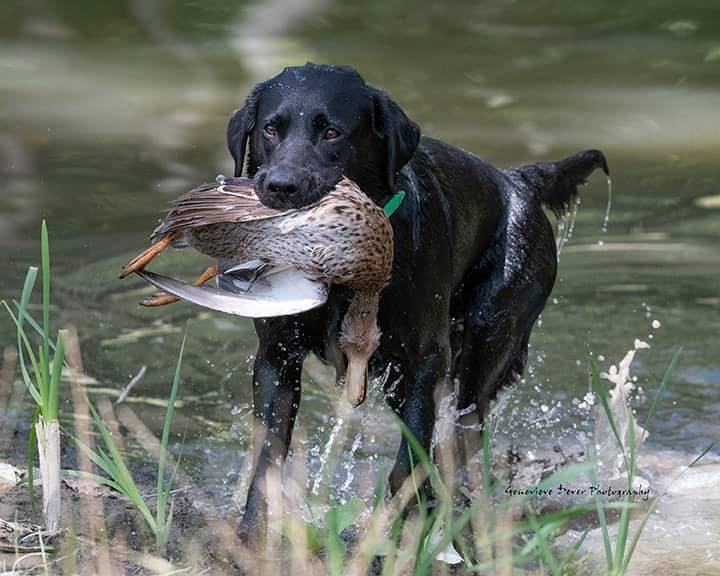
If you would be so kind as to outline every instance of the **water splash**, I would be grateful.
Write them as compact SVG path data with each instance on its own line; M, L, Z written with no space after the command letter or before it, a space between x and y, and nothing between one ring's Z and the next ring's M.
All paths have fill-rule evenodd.
M312 495L319 495L320 488L325 476L325 469L330 458L332 451L335 446L335 440L345 424L345 419L343 414L339 413L335 419L335 422L328 438L326 442L325 449L319 459L320 464L313 483L312 490Z
M562 249L568 240L572 238L578 210L581 201L578 196L575 200L572 211L564 215L558 219L557 236L556 244L557 248L557 260L559 262Z
M608 481L625 480L624 457L628 442L633 442L638 448L648 434L635 420L630 400L631 393L636 387L630 373L631 365L638 351L651 347L645 342L635 338L633 347L617 365L612 365L607 372L601 372L600 377L615 385L609 392L608 401L614 425L623 443L622 449L617 445L617 441L611 429L611 424L604 412L598 407L594 435L594 442L590 447L590 452L596 455L601 466L599 476ZM627 433L632 419L636 438L628 438Z
M606 209L604 216L602 227L601 229L603 233L607 233L612 202L612 180L608 175L607 179L608 193Z
M349 492L352 482L354 479L354 475L353 471L355 462L355 453L362 443L362 436L363 438L362 430L359 430L355 436L349 453L343 465L346 473L346 477L342 485L339 490L339 492L342 497L340 501L344 503Z

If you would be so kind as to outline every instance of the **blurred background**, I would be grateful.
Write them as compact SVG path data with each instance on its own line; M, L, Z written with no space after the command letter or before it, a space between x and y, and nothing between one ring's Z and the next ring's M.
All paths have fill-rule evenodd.
M254 83L305 61L354 65L369 82L387 89L425 133L463 147L500 166L559 158L581 148L600 147L607 154L613 179L609 223L603 224L609 195L604 177L595 174L584 190L571 238L562 250L558 283L533 338L528 375L501 406L495 432L528 450L565 438L582 441L589 428L586 405L588 351L603 358L603 369L618 361L639 337L653 347L637 354L638 412L642 416L674 351L682 345L685 351L649 433L651 445L694 453L716 434L720 407L720 4L703 0L628 2L618 0L428 1L273 0L260 2L130 0L111 2L44 0L3 0L0 13L0 297L18 297L28 265L39 263L39 221L49 219L53 272L56 323L78 326L87 372L96 379L94 393L115 395L143 365L148 370L129 397L150 428L159 429L178 347L186 319L192 319L177 430L186 430L185 451L214 494L224 499L242 467L250 426L251 379L249 375L255 343L251 323L180 304L157 312L136 306L146 289L134 280L117 281L120 266L143 247L162 210L181 192L233 169L225 144L225 124ZM322 447L333 425L331 378L316 364L310 363L299 423L315 469L321 465ZM347 445L349 463L363 453L366 462L393 457L397 435L389 433L390 423L366 426L385 410L376 392L354 417L359 424ZM167 255L163 264L187 277L201 270L193 255ZM14 343L14 330L8 318L0 318L0 346ZM347 465L347 486L354 474Z

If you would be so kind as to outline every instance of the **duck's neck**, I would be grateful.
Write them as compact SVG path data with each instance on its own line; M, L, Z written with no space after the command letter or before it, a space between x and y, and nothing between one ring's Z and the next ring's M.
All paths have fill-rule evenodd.
M355 291L341 325L340 345L348 361L345 381L348 399L354 406L363 402L366 394L368 373L368 361L379 344L380 336L380 331L377 325L377 317L379 301L379 292Z
M344 351L350 350L358 354L365 355L369 358L378 346L380 337L380 331L377 325L377 317L379 302L379 292L359 291L355 290L346 313L342 321L341 327L340 344Z

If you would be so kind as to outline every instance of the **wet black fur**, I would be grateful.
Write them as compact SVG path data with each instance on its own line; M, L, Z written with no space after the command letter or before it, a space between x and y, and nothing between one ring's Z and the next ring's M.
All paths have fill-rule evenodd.
M344 173L358 183L363 190L381 205L397 190L406 190L406 199L391 219L395 235L395 262L391 282L382 295L379 316L382 340L370 366L375 375L392 362L393 370L387 385L397 385L387 400L427 451L430 445L435 415L434 392L450 375L458 380L458 408L475 407L465 418L466 423L482 422L488 404L498 390L524 372L530 332L552 289L556 274L556 247L552 228L541 205L560 213L574 200L578 186L596 169L608 170L600 151L588 150L554 163L541 163L500 171L470 153L429 137L421 137L419 128L386 93L365 83L354 69L310 64L289 69L254 88L244 107L234 113L228 127L228 146L235 160L235 176L241 175L248 148L246 167L263 202L274 207L305 206L325 194ZM256 423L255 454L257 464L240 530L246 532L265 520L265 474L270 466L280 465L286 456L301 395L301 369L304 358L311 352L340 367L344 361L337 345L339 323L347 304L347 290L333 287L329 302L322 308L296 316L256 321L260 343L254 366L254 400ZM398 488L409 472L408 448L403 438L389 481L391 491ZM476 448L477 437L458 431L463 456ZM324 139L328 127L336 131L337 139Z

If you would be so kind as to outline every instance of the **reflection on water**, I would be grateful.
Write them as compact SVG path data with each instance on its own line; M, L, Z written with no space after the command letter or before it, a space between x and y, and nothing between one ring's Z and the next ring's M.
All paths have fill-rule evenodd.
M720 380L718 279L720 106L720 7L702 1L637 3L556 1L524 4L502 2L415 2L410 12L403 2L304 0L252 4L129 2L105 4L54 2L27 5L15 0L0 8L0 236L3 250L0 296L18 295L26 266L36 260L40 216L49 218L62 321L78 324L88 370L106 388L121 389L143 364L148 371L130 397L164 397L184 322L193 318L186 358L185 407L178 412L178 431L187 428L186 448L201 472L229 485L241 469L250 426L250 377L254 340L251 324L180 304L162 311L138 309L142 285L115 280L121 264L142 245L161 211L179 191L233 169L223 141L227 119L255 81L306 59L355 65L368 80L388 89L428 135L446 139L501 165L556 158L581 147L602 147L609 159L615 189L609 225L603 225L607 200L604 180L595 177L584 191L571 238L563 249L557 286L533 338L528 375L506 398L496 432L531 450L551 438L574 438L590 429L586 413L578 407L587 391L586 352L618 359L636 337L646 339L653 348L635 363L640 384L650 398L675 348L685 347L680 367L650 427L649 446L695 452L706 445L720 417ZM310 367L299 423L318 471L324 445L337 423L328 419L334 400L318 367ZM352 417L353 422L378 414L378 426L348 431L347 452L386 460L393 454L396 433L378 398ZM151 428L159 429L163 408L138 402L137 409ZM177 256L172 265L190 271L198 268L193 256ZM10 322L1 322L0 343L12 342ZM348 468L340 486L358 481L359 474Z

